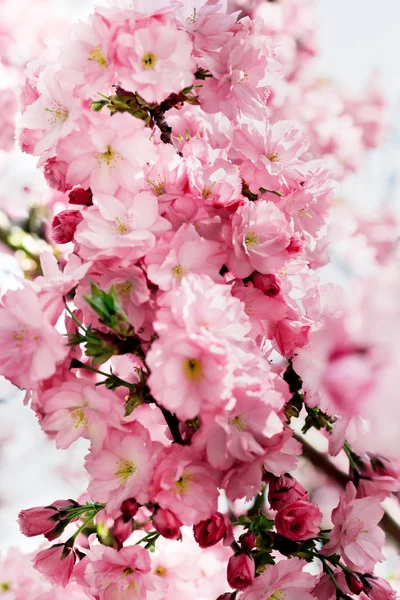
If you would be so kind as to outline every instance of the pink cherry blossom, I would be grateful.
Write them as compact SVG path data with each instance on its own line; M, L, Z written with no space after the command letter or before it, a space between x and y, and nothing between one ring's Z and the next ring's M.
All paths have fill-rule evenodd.
M4 375L13 383L21 388L33 388L41 381L52 375L55 371L58 362L64 359L68 351L61 334L56 331L52 316L46 309L48 297L37 294L30 285L25 288L10 290L2 297L0 309L1 318L0 333L0 340L3 350L0 362L0 373Z
M290 558L279 562L275 565L269 566L266 569L242 595L242 600L259 600L261 596L268 598L272 598L281 596L287 600L312 600L314 596L310 593L315 585L315 579L311 574L307 573L302 570L306 562L297 558Z
M45 550L40 551L35 557L33 566L53 584L65 587L70 580L74 567L76 559L75 551L70 547L63 544L56 544Z
M119 551L102 545L94 545L86 556L77 566L74 572L74 578L89 594L102 600L110 600L114 598L120 598L126 600L133 600L137 598L152 600L162 600L167 586L161 579L150 573L151 569L150 555L148 551L136 545L123 548Z
M209 465L188 449L186 450L171 448L169 452L164 452L160 457L154 473L152 494L154 499L162 508L170 510L177 515L184 524L191 525L203 519L208 518L210 514L216 510L218 495L217 483L215 479L215 474ZM202 501L198 502L200 496Z
M132 30L128 22L114 33L112 44L114 55L112 59L118 70L118 78L124 88L137 92L149 103L161 103L172 93L178 93L183 89L192 85L196 68L196 64L192 56L192 44L188 35L183 31L179 30L173 22L166 18L162 20L155 18L151 18L135 24Z
M135 195L134 199L129 204L122 193L121 200L115 197L102 195L98 197L99 205L88 208L83 214L83 221L78 225L74 238L79 245L79 255L87 260L112 257L119 253L120 258L132 260L142 257L155 245L156 235L162 233L171 227L169 222L159 216L159 209L157 199L148 192L142 192Z
M254 202L249 201L236 212L232 220L232 240L234 251L231 255L228 262L230 267L239 278L247 277L255 270L264 274L268 274L277 270L282 267L288 258L285 250L289 245L291 233L289 224L283 213L271 202L260 201Z
M156 151L149 138L150 132L141 120L132 118L131 115L118 113L111 118L105 113L93 113L82 131L74 131L62 139L57 145L58 160L68 163L66 178L71 187L77 185L85 188L90 187L94 193L109 194L114 194L119 186L129 190L136 188L135 182L145 162L152 162L156 160ZM132 148L131 139L135 135L136 144Z
M319 526L322 519L322 514L316 505L303 500L297 500L278 511L275 517L275 525L277 532L285 537L296 541L309 539L317 536L319 531Z
M332 513L332 520L334 527L331 533L329 542L322 549L322 554L329 555L339 550L347 566L352 569L364 572L373 570L376 563L384 559L381 549L384 541L384 533L378 526L384 512L379 499L373 497L357 499L355 486L349 482L346 487L346 493L342 496L338 505Z
M110 428L100 450L87 456L86 467L91 479L88 489L90 494L98 501L107 502L107 509L110 513L118 509L121 503L125 500L132 497L136 498L141 504L149 500L149 489L155 457L155 451L157 446L152 443L148 431L138 423L133 423L130 428L124 431Z

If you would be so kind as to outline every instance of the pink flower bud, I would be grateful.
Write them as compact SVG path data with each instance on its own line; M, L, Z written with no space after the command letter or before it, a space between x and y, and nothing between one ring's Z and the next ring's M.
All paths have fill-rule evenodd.
M397 594L386 580L372 575L368 575L364 577L365 581L365 585L364 592L370 600L396 600Z
M86 190L82 188L78 187L70 191L68 196L70 204L84 206L90 206L94 203L92 201L93 195L91 189L89 188Z
M30 537L47 534L53 530L56 526L58 521L58 512L57 508L51 506L49 507L36 507L24 510L21 511L18 516L18 523L21 531L25 536Z
M42 551L37 554L34 560L34 567L54 585L60 585L64 587L68 584L76 561L76 554L72 548L63 544L56 544L47 549Z
M255 577L255 566L254 559L246 553L239 553L230 557L227 568L227 581L231 588L242 591L251 585Z
M52 237L55 242L60 244L64 244L72 241L76 229L78 225L83 219L81 212L78 210L65 210L54 216L52 223Z
M363 582L359 576L354 572L346 572L345 576L346 582L351 592L358 595L363 591L364 591L364 586Z
M121 505L120 509L123 515L127 517L134 517L137 513L140 507L140 504L133 498L124 501Z
M131 517L126 517L122 515L115 520L112 532L115 539L121 544L127 540L133 532L133 521Z
M278 277L274 274L270 274L264 275L260 273L255 273L252 278L253 283L255 287L261 290L264 294L268 296L273 297L277 296L280 292L280 281Z
M273 510L281 510L287 506L287 505L300 500L304 501L308 501L309 497L308 493L300 483L289 474L285 474L277 478L272 478L269 487L268 498L270 505Z
M155 529L159 533L165 538L175 540L180 539L181 535L180 527L184 524L180 521L174 513L166 509L159 508L156 512L153 517L153 524Z
M241 547L244 552L249 553L253 550L255 543L255 536L253 532L249 530L243 534L240 538L240 543Z
M275 521L275 527L278 533L284 537L296 541L310 539L319 534L319 526L322 519L322 515L317 506L305 501L297 501L287 506L276 514Z
M193 526L193 530L195 539L201 548L205 548L210 547L216 544L224 538L227 532L227 529L224 515L218 512L213 513L209 519L201 521Z
M44 176L48 185L52 188L56 190L64 193L70 189L71 185L67 184L66 179L66 173L69 165L65 162L61 161L54 157L48 160L45 164L44 169Z

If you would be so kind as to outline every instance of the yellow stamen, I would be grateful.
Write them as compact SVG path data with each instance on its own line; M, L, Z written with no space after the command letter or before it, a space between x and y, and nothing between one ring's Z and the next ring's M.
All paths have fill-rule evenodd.
M161 566L160 566L156 568L154 572L155 574L161 577L165 577L167 574L167 570L165 567Z
M279 160L279 156L277 152L271 152L266 155L266 156L270 162L278 162Z
M243 420L243 418L241 415L237 415L237 416L233 418L230 422L230 423L233 427L239 431L245 431L248 429L247 428Z
M209 186L204 188L202 192L202 198L205 199L206 199L211 195L212 191L213 188L216 182L214 182Z
M181 281L184 276L188 274L189 270L188 268L182 265L178 264L171 269L171 272L174 277L180 281Z
M121 235L125 235L129 233L131 229L130 228L126 223L124 223L120 217L116 217L115 219L116 225L114 226L114 230L117 234Z
M313 218L311 217L313 216L306 212L304 208L301 209L300 208L297 214L299 218L303 218L305 216L309 218Z
M155 66L158 60L156 56L153 53L147 52L142 56L142 61L141 59L142 64L145 69L154 69Z
M101 50L100 46L97 46L90 50L89 53L88 61L94 61L98 63L99 65L105 69L109 66Z
M153 191L156 196L160 196L166 193L166 179L160 180L156 179L158 180L153 181L151 180L147 180L147 181L151 186Z
M97 161L100 166L107 166L111 168L113 168L116 166L119 156L115 151L109 144L107 148L106 152L100 153L97 154Z
M193 15L187 18L186 21L191 24L194 24L196 22L197 16L197 10L198 9L194 8L193 13Z
M279 589L266 598L266 600L284 600L285 597L286 599L286 593ZM268 593L268 590L266 590L265 593Z
M61 103L57 101L52 104L52 108L45 108L44 110L49 113L49 118L51 125L55 125L58 121L65 122L68 118L69 112Z
M124 569L124 574L126 575L130 575L134 573L134 569L130 567L128 567Z
M137 468L135 464L132 461L128 460L124 460L119 463L119 467L115 474L117 476L121 479L124 484L128 481L132 475L136 472Z
M0 591L3 592L7 592L11 591L11 586L9 582L1 582L0 585Z
M187 378L195 382L201 378L203 374L203 370L201 361L195 358L189 358L184 360L183 365L183 371Z
M116 288L117 293L119 296L128 297L130 294L131 290L135 288L134 282L130 281L127 280L127 281L119 283L115 286Z
M186 494L189 488L190 481L194 478L189 474L187 473L183 473L181 477L175 482L175 486L178 492L183 493L181 494Z
M250 249L252 249L256 248L259 244L259 236L252 230L248 230L246 235L245 238L245 242L246 246Z
M86 422L86 418L84 413L83 408L77 408L71 412L71 416L74 423L74 427L77 428L82 424Z

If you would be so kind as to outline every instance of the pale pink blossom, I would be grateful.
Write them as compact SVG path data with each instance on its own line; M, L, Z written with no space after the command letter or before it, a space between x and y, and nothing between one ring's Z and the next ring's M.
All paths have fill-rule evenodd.
M112 41L113 55L112 59L118 71L118 79L124 88L137 92L141 96L149 103L160 103L173 93L178 93L183 89L192 85L197 64L192 56L193 45L187 32L178 29L173 21L169 19L150 18L144 21L130 23L128 20L114 33Z
M216 510L219 493L217 488L216 475L208 464L200 459L198 455L189 449L174 447L160 455L154 472L152 494L153 498L162 508L170 510L177 515L184 524L191 525L203 519L208 518L210 514Z
M40 551L34 558L34 567L54 585L66 586L70 580L76 560L76 554L72 547L61 544L56 544L45 550Z
M228 266L240 278L247 277L255 270L265 274L277 271L288 260L288 255L285 251L290 242L291 232L290 226L284 214L271 202L260 201L248 202L240 207L233 217L232 222L232 240L234 252L230 256L228 260Z
M363 572L373 571L376 563L382 561L384 557L381 551L385 538L384 532L378 526L385 510L381 507L379 498L372 497L356 499L357 490L350 481L346 487L345 495L342 495L338 505L332 512L332 520L334 527L331 532L329 541L320 551L327 556L340 551L346 565L352 569Z
M48 299L48 295L38 295L30 285L24 288L15 290L10 290L1 298L0 315L0 341L2 348L0 363L0 373L20 388L34 388L38 383L54 374L58 362L63 360L69 351L61 334L54 328L55 324L51 313L46 311ZM56 295L52 294L52 298L57 299Z
M111 513L117 510L124 500L134 497L141 503L149 501L149 486L151 481L153 468L158 446L152 443L148 431L136 422L124 431L110 428L100 450L90 453L86 458L86 468L91 478L88 488L89 493L97 501L107 502L107 510Z
M260 600L261 597L272 598L280 596L286 600L313 600L313 596L311 593L315 583L315 577L310 574L303 571L306 561L295 558L282 560L275 565L271 565L266 568L260 576L255 579L251 587L244 592L241 598L244 600Z
M234 131L235 149L241 158L240 171L243 178L253 193L258 194L261 188L271 191L277 191L289 187L293 181L298 181L302 176L304 165L300 158L308 148L308 141L305 135L298 130L291 121L279 121L274 124L267 122L262 130L256 125L243 125Z
M222 282L222 278L218 273L225 260L225 253L221 244L215 241L205 239L199 235L192 224L183 224L173 236L169 233L160 240L154 251L148 252L146 258L148 278L163 290L168 290L181 284L183 278L190 273L197 273L208 276L218 282Z
M149 552L137 545L125 547L119 551L99 544L93 546L86 556L75 568L74 577L79 584L92 596L104 600L120 599L125 600L134 600L138 599L149 600L162 600L167 587L165 582L151 573L151 562Z
M47 434L56 439L56 448L67 448L72 443L81 437L90 439L94 450L99 450L109 429L113 424L116 428L124 418L124 406L105 389L99 388L93 389L93 381L77 378L69 380L57 387L45 391L40 397L40 409L43 416L40 420L41 427Z
M127 114L117 113L112 118L105 112L103 113L92 113L83 130L70 133L57 143L57 154L58 160L68 163L66 178L71 187L76 185L92 189L93 193L114 194L120 185L127 190L133 190L137 188L136 181L146 162L154 162L157 156L155 147L150 140L150 130L145 128L144 122ZM132 145L132 136L136 141Z
M159 216L159 209L157 198L147 191L135 194L129 202L125 194L119 194L120 198L104 195L98 196L98 206L90 207L83 212L83 220L77 227L74 238L79 245L79 255L87 260L113 257L117 255L121 258L131 261L142 257L155 246L156 237L170 228L169 221Z

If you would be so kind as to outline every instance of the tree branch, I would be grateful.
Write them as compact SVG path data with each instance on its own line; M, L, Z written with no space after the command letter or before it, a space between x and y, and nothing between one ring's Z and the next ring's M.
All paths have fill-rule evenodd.
M345 487L347 483L351 480L349 476L338 468L330 461L329 457L319 452L312 446L301 436L294 434L295 439L301 443L303 447L303 456L318 470L326 474L340 486ZM386 511L379 525L391 539L391 540L400 550L400 524Z

